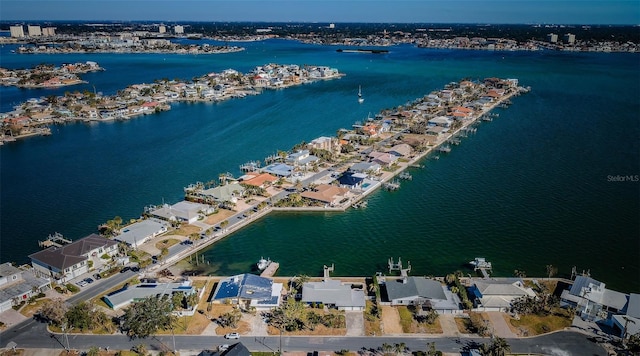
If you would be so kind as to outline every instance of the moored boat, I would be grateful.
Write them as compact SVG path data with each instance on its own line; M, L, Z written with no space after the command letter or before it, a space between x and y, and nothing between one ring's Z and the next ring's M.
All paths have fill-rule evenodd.
M271 261L270 259L266 259L262 258L258 261L257 266L257 268L261 271L262 271L268 267L271 263Z

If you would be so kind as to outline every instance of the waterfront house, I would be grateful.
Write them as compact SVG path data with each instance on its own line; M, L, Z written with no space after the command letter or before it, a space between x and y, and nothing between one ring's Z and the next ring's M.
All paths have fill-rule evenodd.
M360 189L362 185L364 180L369 176L365 173L356 173L348 171L342 174L338 179L339 186L350 189Z
M242 178L241 183L253 186L262 188L266 188L276 181L278 180L278 178L268 173L248 173Z
M279 177L287 177L291 176L293 171L294 167L286 164L280 163L276 163L269 165L261 169L261 171L269 173Z
M295 167L306 167L314 162L318 161L319 159L318 157L311 155L309 150L302 150L288 155L286 159L286 163L294 166Z
M304 199L305 198L327 204L327 205L332 206L338 205L342 200L347 199L347 195L350 190L346 188L342 188L337 186L324 184L319 184L315 189L302 192L301 195Z
M219 303L229 303L238 305L242 305L246 308L251 307L255 307L258 309L270 309L279 306L280 304L283 287L281 283L274 283L271 279L251 274L241 274L224 279L219 281L215 290L208 302Z
M407 157L411 154L412 150L411 146L405 143L404 143L393 146L387 153L394 155L398 157Z
M561 306L571 306L576 308L578 314L582 319L593 321L607 320L611 315L621 313L627 303L628 295L623 293L607 289L605 283L596 280L586 276L577 276L573 284L570 289L562 291L561 297Z
M157 219L147 219L132 224L122 228L120 234L114 237L114 240L125 243L136 249L139 245L143 244L154 237L167 232L168 225L167 223Z
M359 162L354 164L349 168L350 173L351 172L358 173L364 173L374 175L380 172L381 168L380 164L373 162Z
M332 138L323 136L315 139L310 142L307 146L310 149L318 149L330 151L333 151L334 145L334 141Z
M243 196L245 189L239 182L235 181L230 183L201 191L198 195L205 197L210 197L214 201L218 203L231 202L236 203L238 198Z
M350 283L343 283L339 280L333 280L328 278L320 282L308 282L303 284L302 291L302 297L301 302L309 304L322 304L330 308L335 308L339 310L350 311L363 311L365 308L365 293L361 286L357 289Z
M428 135L435 136L439 136L444 134L449 131L449 129L445 127L439 126L431 126L429 127L428 127L425 133Z
M437 126L446 128L450 128L453 122L449 117L443 116L438 116L428 121L428 126L431 127Z
M41 251L29 255L34 270L41 275L54 278L60 282L64 283L89 271L89 260L93 261L94 265L98 264L100 257L104 255L111 256L115 255L118 250L116 241L110 240L96 234L92 234L61 247L51 247Z
M623 311L625 313L612 315L611 322L615 335L616 334L622 338L640 333L640 294L631 293L629 295L627 304Z
M411 277L408 276L400 278L386 277L384 283L383 287L389 300L385 302L394 306L403 305L418 305L428 309L432 309L441 314L449 314L462 312L459 307L460 302L457 296L449 291L445 285L438 281L424 277Z
M368 154L368 158L370 158L372 163L376 163L383 167L389 167L395 163L398 159L398 156L389 153L383 152L373 151Z
M536 297L535 293L530 287L525 287L523 281L518 278L503 278L499 279L484 279L474 280L473 284L469 289L470 294L474 297L474 311L498 311L505 312L509 311L511 304L515 299L523 297Z
M187 296L198 292L195 287L191 285L191 281L187 280L187 281L176 283L143 283L125 287L110 293L102 298L105 303L112 309L116 310L128 306L129 304L137 302L149 297L158 296L170 295L180 292Z
M20 269L7 262L0 265L0 313L10 309L11 307L29 299L32 296L40 292L43 292L50 288L50 278L37 277L32 271Z
M207 204L203 204L186 201L181 201L173 205L163 204L160 208L150 211L150 215L168 221L180 221L190 224L197 221L202 216L210 211L211 207Z

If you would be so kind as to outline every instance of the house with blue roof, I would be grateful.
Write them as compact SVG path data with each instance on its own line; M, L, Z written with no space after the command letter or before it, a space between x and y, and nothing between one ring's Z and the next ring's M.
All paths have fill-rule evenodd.
M288 177L292 175L294 168L295 167L282 163L275 163L267 166L261 169L262 172L270 173L271 174L280 177Z
M281 298L283 287L281 283L274 283L271 279L251 274L241 274L224 279L219 282L213 294L207 302L222 303L240 304L246 307L254 307L258 309L270 309L279 306Z

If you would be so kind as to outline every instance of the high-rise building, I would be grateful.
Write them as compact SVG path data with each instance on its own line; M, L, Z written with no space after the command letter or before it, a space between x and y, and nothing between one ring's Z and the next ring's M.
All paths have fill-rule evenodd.
M24 29L22 25L16 25L14 26L10 26L10 36L13 38L20 38L25 37L24 33Z
M42 34L41 27L38 25L28 25L28 35L31 37L37 37L42 36Z
M42 35L45 36L55 36L55 32L56 28L54 27L44 27L46 28L42 28Z
M176 25L174 28L174 33L177 34L183 34L184 32L184 27L181 25Z
M551 43L557 43L558 39L558 35L553 33L551 33L547 35L548 41Z
M162 34L166 33L166 26L162 25L160 25L159 28L159 33Z
M570 33L564 35L565 42L566 42L570 44L574 44L575 42L575 35Z

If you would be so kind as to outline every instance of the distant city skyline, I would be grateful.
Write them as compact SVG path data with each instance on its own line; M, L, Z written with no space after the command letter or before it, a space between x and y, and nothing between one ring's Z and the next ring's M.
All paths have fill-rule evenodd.
M505 24L588 24L640 25L640 0L488 0L484 1L468 0L372 0L267 0L263 1L249 0L130 0L0 0L1 21L149 21L170 22L191 21L236 22L250 21L259 22L311 22L330 23L353 22L398 23L472 23Z

